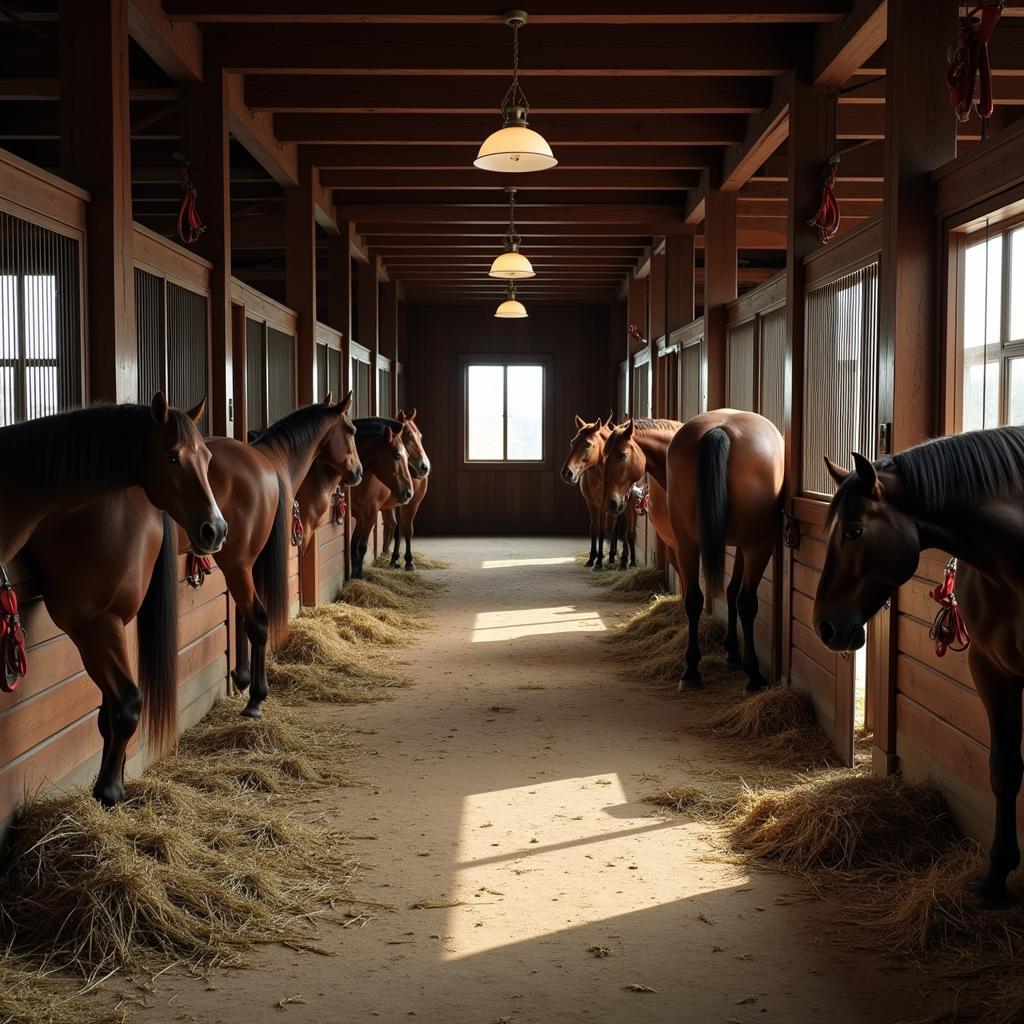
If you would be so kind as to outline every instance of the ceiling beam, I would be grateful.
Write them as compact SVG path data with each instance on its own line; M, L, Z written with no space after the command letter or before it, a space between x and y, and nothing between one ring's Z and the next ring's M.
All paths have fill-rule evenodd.
M297 147L282 141L275 135L271 114L249 110L244 103L242 77L234 74L228 76L229 129L233 136L276 182L286 187L297 185L299 181L299 163Z
M334 202L341 207L362 206L432 207L436 205L444 205L471 211L480 207L496 206L504 224L508 222L508 203L506 195L492 185L490 189L475 190L464 193L441 190L420 190L412 189L401 191L337 190L333 192ZM618 203L634 206L670 206L682 203L687 189L630 191L622 190L605 190L525 189L520 193L517 203L517 217L526 204L535 208L535 216L540 216L543 206L595 205L610 202L612 206Z
M627 223L649 223L682 224L680 207L670 205L626 204L585 204L534 206L529 203L518 203L515 221L520 225L587 224L605 228L612 224ZM411 225L421 226L441 224L469 225L506 224L508 219L508 207L500 200L494 205L425 205L411 204L339 206L339 215L360 224L364 222L399 225L404 229Z
M789 76L781 76L775 80L771 105L762 113L751 116L742 142L729 148L723 158L721 185L722 191L735 191L741 188L776 150L787 137L789 129Z
M415 168L400 171L388 170L320 170L320 181L324 187L348 190L394 191L400 193L433 189L443 191L478 191L496 194L500 186L493 174L469 167L457 170L431 171ZM574 170L559 166L552 170L530 173L528 190L524 189L523 194L533 195L535 188L543 190L608 191L614 190L639 191L685 189L697 186L698 175L696 171L615 169L593 170Z
M857 69L863 65L886 40L887 0L855 0L849 15L839 23L820 27L815 41L813 63L813 79L816 86L834 88L844 85Z
M167 75L176 82L199 82L203 80L203 39L201 31L193 24L172 22L165 12L159 0L130 0L128 14L129 34Z

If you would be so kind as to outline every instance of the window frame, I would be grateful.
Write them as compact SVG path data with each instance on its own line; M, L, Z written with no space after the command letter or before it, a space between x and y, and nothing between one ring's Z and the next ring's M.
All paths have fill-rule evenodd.
M459 404L460 469L474 471L506 470L511 471L552 471L553 464L551 430L553 417L551 411L553 357L549 354L488 354L461 354L458 360L461 400ZM468 402L469 398L468 371L470 366L500 366L506 368L510 366L541 366L543 375L541 437L542 455L540 460L511 460L504 458L498 460L468 459L469 436ZM504 418L504 448L507 453L507 414ZM507 410L507 371L505 381L505 406Z

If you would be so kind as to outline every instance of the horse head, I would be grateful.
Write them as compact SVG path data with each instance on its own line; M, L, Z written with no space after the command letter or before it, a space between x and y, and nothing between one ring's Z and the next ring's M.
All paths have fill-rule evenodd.
M578 484L583 472L601 461L603 443L610 429L611 417L604 424L599 418L591 424L577 415L575 419L577 432L570 443L570 452L562 467L560 475L565 482L572 486Z
M624 510L630 489L641 479L646 469L646 457L634 438L634 419L629 418L611 431L603 447L604 472L603 498L606 509L616 515Z
M425 478L430 474L431 464L425 452L422 433L415 422L417 411L414 407L408 415L401 409L397 417L402 426L399 436L407 451L409 468L414 478Z
M325 396L323 406L337 417L337 428L330 430L324 445L318 455L319 461L334 475L339 476L343 485L357 485L362 479L363 469L356 446L356 429L348 415L354 394L350 390L344 400L336 405L332 405L332 396L330 392Z

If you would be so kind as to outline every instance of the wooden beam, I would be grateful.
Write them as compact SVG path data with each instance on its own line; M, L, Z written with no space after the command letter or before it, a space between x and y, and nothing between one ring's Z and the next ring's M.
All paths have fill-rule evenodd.
M429 190L334 190L332 194L334 204L344 209L397 207L425 209L438 206L473 213L497 203L494 211L504 210L504 222L508 220L507 198L492 182L489 188L472 190L465 192L439 189ZM584 190L562 189L531 189L520 192L523 197L527 196L538 217L546 207L563 208L582 205L593 208L611 199L613 205L624 205L652 208L681 206L687 193L685 189L643 191L591 189Z
M408 192L429 190L496 193L496 183L492 175L472 167L457 170L429 171L413 168L406 170L320 170L320 182L325 187L349 191L356 190L393 191L400 197ZM603 191L633 191L687 189L697 186L699 175L695 171L614 169L598 170L574 170L557 167L552 170L532 173L529 184L531 196L534 189L547 190Z
M695 317L694 292L696 275L694 260L695 253L693 236L681 235L668 236L666 243L666 333L669 334L691 322ZM679 416L679 410L673 410L671 416Z
M739 190L778 148L788 135L789 99L785 86L786 78L777 78L775 83L771 105L764 112L751 117L742 142L728 149L723 159L721 189L727 192Z
M298 159L296 146L283 144L275 134L271 115L249 110L244 104L242 79L236 75L229 75L228 80L228 99L230 128L233 136L276 182L286 187L296 186L299 180Z
M518 202L516 208L516 222L522 226L563 224L596 226L606 228L613 223L663 223L682 227L681 206L621 203L534 206L527 202ZM402 226L402 230L434 224L472 225L507 224L508 208L498 199L493 206L481 204L464 206L400 204L371 206L367 205L354 205L338 208L342 216L357 223L394 224Z
M195 25L184 22L175 23L167 16L159 0L130 0L128 16L129 33L155 63L175 82L198 82L202 80L204 63L202 33Z
M280 70L344 74L413 73L420 74L506 76L509 64L509 34L500 17L483 26L430 23L418 26L345 24L214 25L207 31L225 46L230 70L249 73ZM526 78L542 74L633 75L777 75L792 67L812 44L811 29L805 26L708 24L685 26L632 25L552 25L537 33L521 74ZM501 100L502 85L494 100Z
M476 146L500 125L493 114L446 114L435 119L417 114L393 114L371 117L355 114L273 114L274 131L280 141L306 144L329 143L355 145L377 144L396 145L415 143L436 146ZM578 114L550 114L532 121L554 148L570 145L662 146L667 144L700 146L730 145L743 139L744 125L742 115L641 115L620 117L612 112Z
M845 84L855 71L865 63L886 40L886 0L855 0L852 10L841 23L820 27L814 48L813 69L814 84L819 87L837 88Z
M317 314L316 299L316 216L311 171L306 171L298 185L285 190L286 259L285 264L286 304L296 312L298 317L295 356L296 400L300 406L314 402L315 338Z

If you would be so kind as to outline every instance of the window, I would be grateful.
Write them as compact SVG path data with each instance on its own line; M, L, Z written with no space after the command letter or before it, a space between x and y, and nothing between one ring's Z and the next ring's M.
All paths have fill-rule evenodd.
M960 366L959 424L962 431L1006 425L1024 425L1024 224L999 233L989 233L987 237L964 240L960 270L961 301L958 305L959 312Z
M465 367L465 449L467 462L543 462L545 455L545 365L533 363L496 363L466 362Z
M650 347L648 346L633 356L633 367L630 411L634 418L648 418L652 415L651 396L651 367Z
M350 345L350 380L353 393L352 409L351 414L353 418L366 418L373 415L371 404L371 377L370 354L369 350L353 341Z

